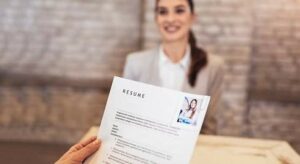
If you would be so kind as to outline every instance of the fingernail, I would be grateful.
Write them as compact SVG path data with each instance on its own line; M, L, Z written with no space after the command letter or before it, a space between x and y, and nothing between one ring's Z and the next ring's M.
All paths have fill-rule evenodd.
M99 145L100 143L101 142L97 139L92 143L95 145Z

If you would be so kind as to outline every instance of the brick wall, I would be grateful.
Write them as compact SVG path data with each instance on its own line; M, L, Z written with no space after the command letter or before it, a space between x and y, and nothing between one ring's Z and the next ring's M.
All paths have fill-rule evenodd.
M272 102L260 101L256 100L254 101L250 101L249 104L251 107L249 114L249 123L250 127L249 131L253 134L250 136L257 138L263 138L280 140L284 140L289 142L299 153L300 151L300 143L299 139L300 135L300 131L299 127L300 123L300 105L293 103Z
M141 0L132 0L129 5L127 0L27 0L0 0L0 131L0 138L7 139L40 140L46 141L69 142L77 141L88 128L93 125L99 125L110 85L113 75L121 75L126 54L140 48L141 16Z
M299 35L300 29L300 2L292 0L276 1L266 0L268 1L255 1L253 8L253 25L251 67L251 71L249 75L250 79L249 106L249 118L250 132L253 137L287 140L300 152L300 132L299 128L300 122L300 62L300 39Z
M254 10L253 14L254 20L253 44L252 69L250 76L251 78L251 90L250 94L252 99L259 99L292 102L299 102L300 92L300 45L300 2L292 0L278 1L274 2L269 0L270 1L257 2L254 6Z
M126 0L65 0L0 0L0 43L1 47L0 54L0 62L1 70L16 73L28 73L41 76L41 75L77 79L88 79L111 78L112 74L121 74L125 56L129 52L139 48L140 20L140 0L133 0L128 6Z
M73 142L78 140L88 129L91 125L99 125L99 117L102 116L107 97L107 91L103 92L101 89L91 88L80 88L56 86L51 86L48 85L44 86L0 86L0 127L0 139L7 140L17 140L55 142Z

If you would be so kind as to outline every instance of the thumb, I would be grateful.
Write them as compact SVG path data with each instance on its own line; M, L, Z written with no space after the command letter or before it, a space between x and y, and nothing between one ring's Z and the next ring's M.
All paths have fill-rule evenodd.
M101 143L97 138L95 141L87 145L78 151L74 153L74 158L79 161L82 162L88 157L98 150L101 144Z

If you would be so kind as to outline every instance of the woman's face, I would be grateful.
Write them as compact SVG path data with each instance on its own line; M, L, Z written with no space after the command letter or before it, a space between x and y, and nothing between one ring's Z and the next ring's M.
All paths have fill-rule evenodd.
M195 109L197 105L196 101L193 100L191 103L191 108Z
M157 5L156 16L156 21L163 41L168 42L172 42L184 39L187 39L188 37L189 32L194 20L194 15L191 11L188 3L187 0L159 0Z

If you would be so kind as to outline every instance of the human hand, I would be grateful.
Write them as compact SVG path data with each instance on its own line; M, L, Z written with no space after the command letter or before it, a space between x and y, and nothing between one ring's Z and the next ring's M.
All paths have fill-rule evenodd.
M83 141L78 143L72 146L59 160L54 163L56 164L82 164L84 160L98 150L101 144L101 143L95 136Z

